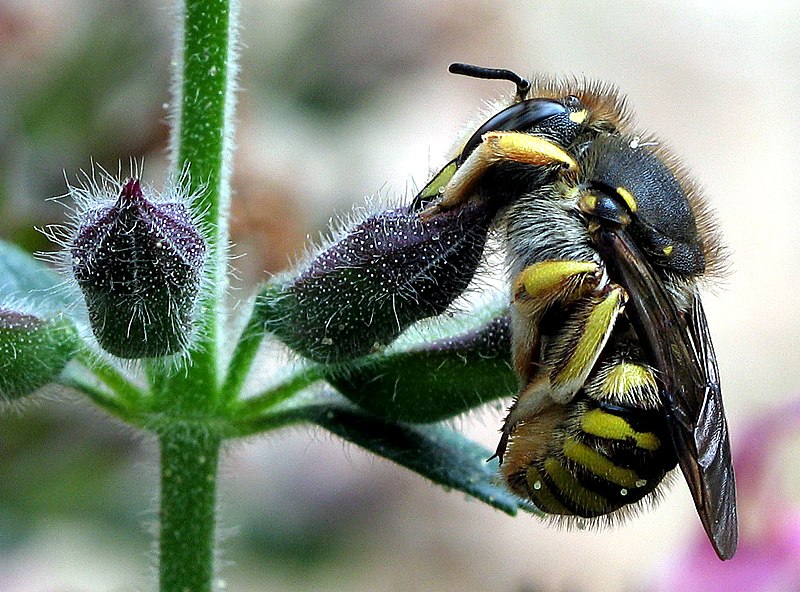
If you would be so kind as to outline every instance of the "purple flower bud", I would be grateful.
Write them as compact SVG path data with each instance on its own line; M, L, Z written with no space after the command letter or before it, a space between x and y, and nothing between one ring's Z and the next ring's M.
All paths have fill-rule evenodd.
M287 284L270 286L260 303L268 329L296 351L318 361L332 363L369 354L392 342L407 326L421 319L442 313L467 288L480 262L493 214L485 207L476 205L438 214L430 219L421 219L418 212L403 208L385 211L369 217L354 227L342 238L315 257L301 273Z
M77 334L71 322L65 317L59 315L51 319L47 319L13 309L0 306L0 399L5 400L15 399L28 394L53 380L75 353L77 346Z
M186 348L191 335L194 307L200 287L206 251L206 246L194 223L187 207L181 202L154 202L144 197L138 178L125 182L115 205L86 211L70 247L73 274L84 296L93 333L102 347L112 354L124 358L141 358L161 356L179 352Z

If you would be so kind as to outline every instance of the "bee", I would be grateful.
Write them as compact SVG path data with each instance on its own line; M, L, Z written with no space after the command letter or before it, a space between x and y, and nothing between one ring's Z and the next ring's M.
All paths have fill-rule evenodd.
M513 364L522 385L506 417L496 454L507 486L548 515L612 521L657 498L660 484L677 465L683 472L707 535L721 560L734 556L738 535L734 474L716 359L699 293L700 286L722 268L721 245L707 206L680 164L656 139L636 134L625 103L613 87L582 82L529 81L510 71L453 63L449 71L478 78L506 80L516 85L516 96L469 135L456 154L417 195L412 206L425 219L477 203L491 208L506 251L510 282Z

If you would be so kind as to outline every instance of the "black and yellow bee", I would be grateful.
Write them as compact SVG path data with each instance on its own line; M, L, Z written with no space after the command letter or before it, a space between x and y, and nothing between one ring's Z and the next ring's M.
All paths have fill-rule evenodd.
M547 514L588 518L617 517L655 498L660 482L678 464L686 478L704 527L719 557L726 560L734 555L738 537L734 477L716 361L698 288L721 268L721 248L708 209L681 166L655 139L636 134L622 99L613 88L600 84L543 80L532 83L509 71L454 64L450 72L516 83L516 97L471 134L454 157L417 196L413 206L426 218L475 203L491 206L496 212L496 225L505 244L510 275L514 365L522 386L506 418L497 452L508 487Z

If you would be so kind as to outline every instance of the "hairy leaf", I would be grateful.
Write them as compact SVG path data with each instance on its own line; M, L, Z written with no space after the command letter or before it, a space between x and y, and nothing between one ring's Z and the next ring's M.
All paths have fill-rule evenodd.
M375 416L342 404L309 405L300 412L304 418L347 440L376 454L402 465L440 485L463 492L511 515L515 515L519 509L530 511L531 507L524 501L510 493L499 481L497 471L497 459L487 462L491 452L460 434L440 424L428 425L414 425L395 422Z
M408 349L365 358L359 365L330 370L327 378L341 393L359 406L377 415L401 421L420 423L434 422L451 417L490 401L513 395L517 389L517 379L510 366L511 352L511 337L508 317L502 312L483 326L453 337L415 345Z
M61 282L60 277L48 267L23 250L10 243L0 240L0 302L4 303L17 302L24 302L27 308L42 313L64 308L66 304L64 296L56 292L56 288Z

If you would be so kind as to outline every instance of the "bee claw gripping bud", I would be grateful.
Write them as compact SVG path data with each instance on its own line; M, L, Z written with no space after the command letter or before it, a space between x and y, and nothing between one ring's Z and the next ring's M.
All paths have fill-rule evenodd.
M138 179L131 179L122 186L119 197L113 206L96 208L85 212L70 248L72 271L84 297L92 330L100 345L111 354L124 358L148 358L178 353L187 347L191 334L193 310L199 291L206 251L206 246L194 223L187 207L183 203L150 201L144 195Z

